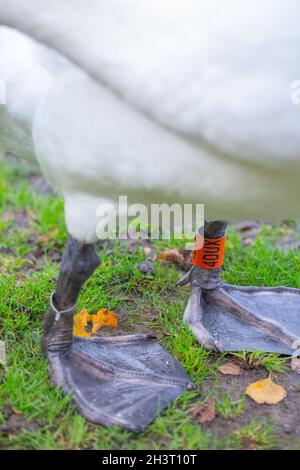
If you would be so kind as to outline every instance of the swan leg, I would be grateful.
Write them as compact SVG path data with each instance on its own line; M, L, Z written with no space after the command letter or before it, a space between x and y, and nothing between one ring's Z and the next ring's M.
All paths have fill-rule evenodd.
M62 387L64 393L71 393L81 414L88 420L96 424L119 425L136 432L141 431L151 422L160 411L187 389L194 389L193 385L180 364L160 346L153 335L136 335L88 338L73 337L73 322L77 299L83 285L99 265L99 259L95 252L93 245L82 243L70 237L64 252L56 290L51 298L49 309L45 316L43 326L42 349L48 360L49 375L53 385Z
M55 293L51 296L50 307L44 318L43 325L42 348L45 355L47 355L47 351L68 352L72 346L73 338L73 322L77 299L83 285L89 278L100 264L100 260L95 251L94 245L80 242L71 237L69 237L62 259L59 276Z
M260 350L266 352L275 352L290 355L298 353L300 345L300 290L282 287L271 288L259 287L240 287L222 283L221 267L205 269L201 263L196 263L202 266L194 265L189 272L178 284L179 286L190 283L192 292L184 314L183 322L188 324L200 343L206 348L224 352L241 350L250 351ZM205 223L204 239L213 240L225 237L226 223L222 221ZM203 261L203 254L198 258L194 256L194 259Z

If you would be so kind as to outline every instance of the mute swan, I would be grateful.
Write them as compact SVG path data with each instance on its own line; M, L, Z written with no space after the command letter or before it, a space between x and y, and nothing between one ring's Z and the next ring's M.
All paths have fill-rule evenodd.
M193 268L178 284L191 283L192 293L184 317L198 339L205 347L218 350L260 349L297 354L300 343L299 291L292 289L239 288L222 284L221 273L226 224L222 219L298 217L300 158L299 108L291 101L292 85L299 76L298 54L300 43L296 0L272 0L247 2L234 0L166 0L162 2L142 0L68 0L36 1L0 0L0 77L6 84L8 103L0 108L1 147L26 158L36 158L45 175L64 196L66 220L70 238L65 251L56 290L44 323L43 347L49 361L51 380L73 390L77 402L84 415L95 422L118 423L140 430L156 413L152 410L142 424L140 412L109 418L103 415L95 398L95 374L103 373L103 343L73 341L72 325L76 301L82 286L100 262L93 249L97 223L96 210L101 202L126 194L134 201L144 202L197 201L205 204L206 218L217 221L205 223L204 248L195 252ZM173 381L179 389L171 394L169 381L165 402L173 398L189 379L178 368ZM208 253L215 253L214 263L204 263ZM78 367L82 369L83 379L78 378ZM282 313L283 307L289 314L290 321Z

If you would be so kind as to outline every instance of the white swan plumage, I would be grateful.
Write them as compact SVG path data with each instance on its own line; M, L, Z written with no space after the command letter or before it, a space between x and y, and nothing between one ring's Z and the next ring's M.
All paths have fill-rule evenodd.
M254 218L282 218L299 216L300 134L300 107L292 103L292 83L299 78L300 33L297 16L298 4L296 0L241 1L175 0L153 1L139 0L54 0L50 2L33 0L0 0L0 79L5 80L7 91L7 106L0 105L0 148L29 158L34 154L46 176L64 196L67 225L71 235L81 240L92 241L95 237L96 209L101 201L126 193L133 202L204 202L207 217L227 219Z

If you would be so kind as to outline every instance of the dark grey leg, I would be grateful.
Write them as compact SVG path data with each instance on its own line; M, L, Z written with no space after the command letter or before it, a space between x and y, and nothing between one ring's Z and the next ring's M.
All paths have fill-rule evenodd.
M61 352L67 352L70 348L72 344L73 334L73 318L78 296L82 287L100 264L100 260L95 251L94 245L81 243L70 236L63 255L56 291L51 299L50 307L44 318L43 327L42 348L45 355L47 350Z
M222 268L213 269L209 269L211 270L194 267L194 274L195 280L197 277L197 282L202 288L210 290L210 289L214 289L222 284L221 276ZM226 229L228 225L228 223L224 221L206 221L204 227L204 238L215 239L223 237L226 233Z
M178 285L184 285L190 282L192 291L184 316L184 322L188 324L200 343L209 349L225 351L229 350L252 350L261 349L265 351L292 353L300 346L300 314L300 291L281 287L277 288L242 287L231 286L223 283L221 276L222 268L214 269L205 269L193 266L189 272L179 281ZM204 236L211 239L223 237L226 231L227 223L223 221L205 222Z
M194 388L189 378L176 360L165 351L157 342L155 336L139 334L122 336L105 336L89 338L73 337L73 322L77 299L83 285L99 264L99 259L94 250L94 246L81 243L70 237L64 252L60 273L55 294L51 297L50 306L44 320L42 346L48 361L49 375L53 385L62 387L64 392L72 395L81 414L91 422L108 425L121 425L130 430L141 431L154 419L158 412L164 408L186 389Z
M227 226L228 226L228 222L224 221L206 221L204 227L204 233L205 237L210 238L219 238L225 235Z
M55 305L60 310L64 310L73 306L76 302L81 289L83 285L89 278L100 264L100 259L96 253L95 248L93 244L85 244L70 237L65 249L61 264L60 273L55 294Z

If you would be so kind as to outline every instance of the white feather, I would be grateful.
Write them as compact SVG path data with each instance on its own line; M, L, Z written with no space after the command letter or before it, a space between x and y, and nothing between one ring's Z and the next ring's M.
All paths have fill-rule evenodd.
M45 174L66 198L66 218L70 232L78 238L89 241L95 234L95 207L104 198L127 194L136 202L202 202L206 204L206 215L211 218L274 218L299 216L300 133L299 128L300 108L291 103L292 82L298 78L300 35L296 13L299 3L295 0L236 1L176 0L160 2L143 0L90 0L84 3L78 0L28 1L0 0L0 22L22 30L71 59L73 64L45 47L29 42L30 58L26 63L26 74L32 73L32 86L22 86L21 72L12 73L7 81L15 84L14 92L7 105L9 115L31 124L35 152ZM0 73L10 68L0 49ZM17 64L22 54L16 46L14 60Z

